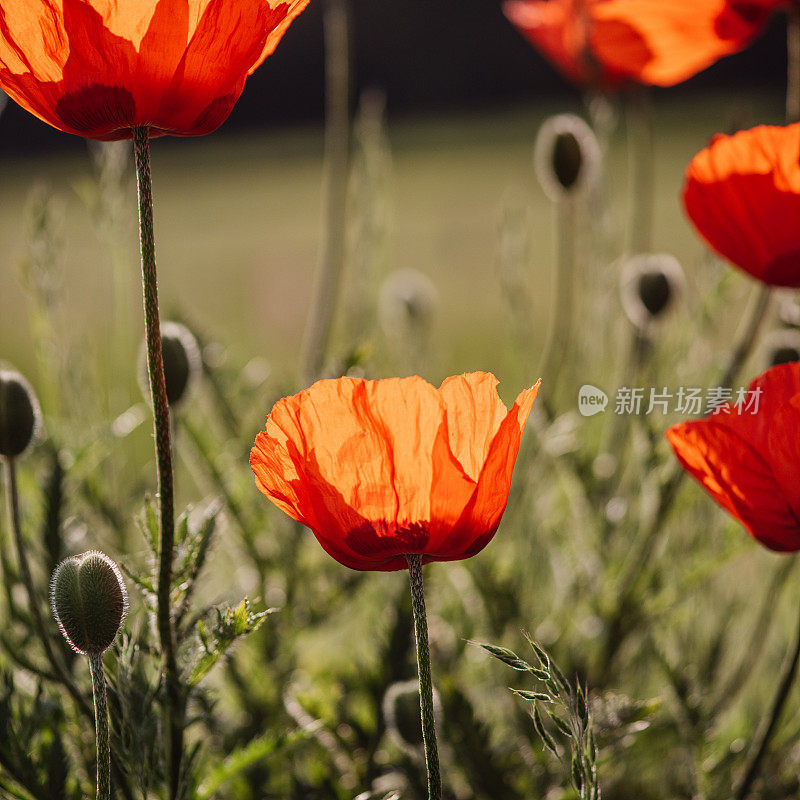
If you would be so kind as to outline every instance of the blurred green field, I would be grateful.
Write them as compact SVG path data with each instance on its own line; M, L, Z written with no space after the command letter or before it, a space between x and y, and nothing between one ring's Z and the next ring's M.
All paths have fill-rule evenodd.
M158 256L163 310L188 316L213 337L234 348L240 359L263 355L279 370L293 371L297 359L319 251L321 224L322 139L320 130L290 129L192 140L158 140L153 148ZM389 220L388 260L390 267L418 269L430 276L439 291L442 311L436 322L434 376L471 369L492 369L516 384L525 376L503 355L509 334L507 309L497 282L498 228L504 203L530 207L532 254L529 274L535 330L543 335L550 306L553 263L553 211L534 178L531 153L538 126L551 113L580 109L531 102L531 107L481 116L399 121L389 126L392 160L388 190ZM63 209L63 299L55 325L64 348L87 347L100 365L114 362L113 378L120 380L120 364L132 363L141 329L137 247L133 223L117 256L119 289L114 300L112 252L101 239L79 192L92 167L87 154L38 158L6 156L0 163L0 335L4 358L24 368L33 359L28 300L18 281L19 263L26 253L25 207L33 185L46 183ZM685 163L715 132L757 121L780 121L781 105L779 97L701 97L677 100L662 96L655 109L655 200L654 250L672 252L689 268L705 254L683 217L678 198ZM610 111L614 120L606 169L604 222L614 243L591 264L600 270L618 255L629 213L625 120L620 107ZM126 319L134 333L123 352L111 352L113 319Z

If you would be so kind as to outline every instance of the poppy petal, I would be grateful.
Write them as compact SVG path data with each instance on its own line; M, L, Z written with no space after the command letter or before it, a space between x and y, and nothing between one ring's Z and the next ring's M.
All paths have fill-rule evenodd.
M720 135L694 158L687 169L683 200L687 214L699 233L715 251L757 279L769 285L800 287L800 228L795 222L800 216L800 123L784 127L761 126L729 136Z
M752 536L771 549L779 551L792 551L800 549L800 524L767 462L759 453L731 430L709 419L684 423L672 427L665 433L681 465L695 477L714 500L740 521Z

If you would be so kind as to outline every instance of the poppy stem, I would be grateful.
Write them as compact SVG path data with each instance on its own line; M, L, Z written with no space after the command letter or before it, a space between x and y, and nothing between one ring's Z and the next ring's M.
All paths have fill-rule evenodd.
M735 794L736 800L746 800L750 793L751 788L758 775L760 767L792 687L800 660L800 627L796 635L796 640L792 652L788 654L783 666L781 678L769 715L763 719L760 728L756 736L750 760L744 777L738 787Z
M787 60L788 64L787 77L786 110L786 123L790 124L800 121L800 7L792 4L787 10Z
M160 326L155 248L149 137L149 129L145 127L133 128L133 139L138 191L144 310L145 314L148 369L154 419L160 517L160 538L157 595L157 624L165 671L169 765L170 798L177 798L183 746L183 701L175 650L175 641L170 601L174 539L173 471L169 405L166 392Z
M345 259L346 241L348 178L350 166L351 116L351 0L327 0L324 19L326 92L325 133L325 221L323 251L305 334L301 381L306 385L318 378L324 368Z
M652 246L654 190L654 141L652 108L647 87L640 87L631 95L627 108L627 129L632 186L631 199L631 212L628 250L630 255L649 252Z
M555 294L548 336L538 374L547 377L549 384L549 396L554 398L557 387L557 379L563 372L571 342L574 310L574 290L576 266L575 236L576 232L576 210L574 200L570 197L564 197L556 202L557 252L557 264ZM557 415L555 409L548 400L544 405L551 419Z
M110 800L111 794L110 778L111 768L110 743L107 696L102 657L102 653L93 653L88 656L93 690L97 755L97 781L96 800Z
M420 690L422 731L428 777L428 800L441 800L442 790L435 725L433 690L426 610L425 605L421 555L416 554L406 556L409 565L412 605L415 629Z

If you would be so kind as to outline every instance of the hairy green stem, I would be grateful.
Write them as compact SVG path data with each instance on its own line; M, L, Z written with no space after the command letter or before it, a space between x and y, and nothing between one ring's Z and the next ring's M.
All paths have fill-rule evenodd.
M752 786L758 775L762 762L791 690L800 660L800 628L798 628L795 643L792 650L787 656L782 669L781 678L769 714L762 722L755 738L751 756L744 776L737 788L735 794L736 800L745 800L749 797Z
M91 675L93 692L97 751L97 800L111 800L111 769L110 740L106 686L103 666L102 653L94 653L89 655L89 664Z
M405 556L408 561L415 632L420 689L422 731L428 777L428 800L441 800L442 788L435 728L435 721L433 691L427 620L425 605L421 556L414 554Z
M300 379L305 385L318 378L324 368L345 259L348 181L350 164L351 118L350 104L351 94L351 11L350 0L327 0L324 19L326 76L325 177L325 219L323 252L306 329Z
M175 639L170 600L174 551L174 519L173 476L170 416L165 383L160 326L154 232L149 132L145 126L133 129L133 139L138 191L141 254L148 369L154 420L160 518L160 539L157 596L157 626L163 656L167 703L169 797L174 800L178 793L183 746L183 700L177 663Z

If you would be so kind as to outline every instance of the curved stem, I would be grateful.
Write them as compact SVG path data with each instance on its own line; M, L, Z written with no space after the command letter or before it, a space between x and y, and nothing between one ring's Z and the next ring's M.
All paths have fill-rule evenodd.
M304 339L301 380L305 385L318 378L324 368L345 259L346 241L346 214L350 160L351 119L350 108L351 86L351 13L350 0L328 0L324 16L326 73L325 186L325 222L323 251Z
M785 660L780 681L772 705L769 715L765 717L755 738L751 757L744 776L735 793L736 800L746 800L750 793L751 788L758 775L763 758L766 753L773 734L791 690L800 660L800 628L797 629L796 640L793 649Z
M428 800L441 800L442 790L437 743L436 739L433 691L427 621L424 594L421 555L406 555L409 567L412 605L415 629L420 690L422 729L428 779Z
M110 742L106 686L101 653L94 653L89 655L89 662L93 691L97 750L97 800L110 800L111 794L110 776L111 772Z
M160 539L157 596L157 625L164 662L167 702L167 726L169 733L169 778L171 799L177 797L183 746L183 702L175 650L175 641L170 601L174 539L173 472L169 406L166 393L160 327L154 233L149 133L145 126L133 129L133 137L139 204L140 238L148 366L154 421L160 515Z

